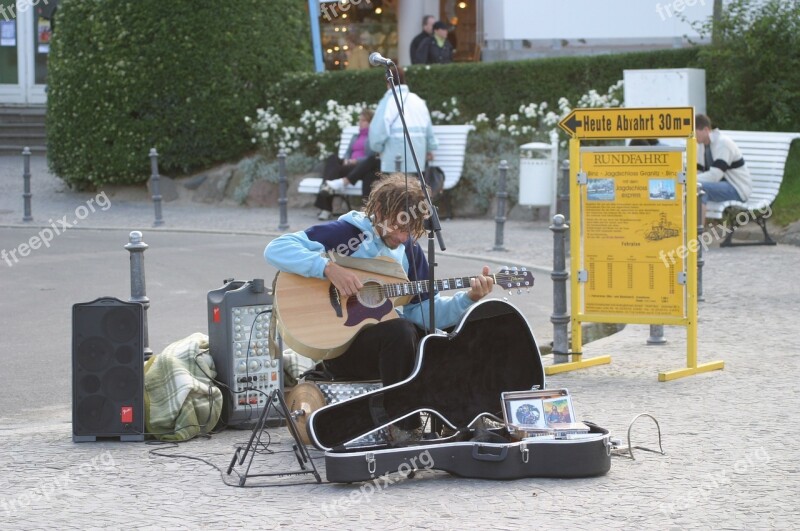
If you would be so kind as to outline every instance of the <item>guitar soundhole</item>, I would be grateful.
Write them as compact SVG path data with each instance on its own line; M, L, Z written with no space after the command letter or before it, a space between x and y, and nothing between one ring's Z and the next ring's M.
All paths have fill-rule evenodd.
M383 304L386 299L382 291L382 285L376 281L365 281L357 296L358 300L364 307L375 308Z

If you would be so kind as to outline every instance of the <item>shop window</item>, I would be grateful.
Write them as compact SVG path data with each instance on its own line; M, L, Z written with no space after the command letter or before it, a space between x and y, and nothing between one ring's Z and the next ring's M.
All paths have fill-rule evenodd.
M0 84L19 84L18 70L17 49L17 28L15 0L0 0Z
M342 0L321 5L320 27L323 59L326 70L360 69L369 67L367 60L370 52L377 51L387 57L397 57L397 17L392 4L378 0Z

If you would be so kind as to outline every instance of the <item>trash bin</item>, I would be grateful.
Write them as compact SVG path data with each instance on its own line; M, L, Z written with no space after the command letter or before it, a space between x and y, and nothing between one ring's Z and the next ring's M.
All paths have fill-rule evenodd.
M551 206L554 198L556 170L552 144L542 143L528 143L520 146L519 187L519 204L538 207Z

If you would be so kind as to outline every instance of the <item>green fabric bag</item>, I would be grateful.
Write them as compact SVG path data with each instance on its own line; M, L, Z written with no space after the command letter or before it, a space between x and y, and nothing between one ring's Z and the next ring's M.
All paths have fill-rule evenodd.
M171 441L181 441L190 439L202 433L210 432L217 423L221 414L223 403L222 393L212 380L216 375L213 359L208 350L209 344L207 334L195 333L167 346L161 354L151 357L145 364L145 424L148 435L160 440Z

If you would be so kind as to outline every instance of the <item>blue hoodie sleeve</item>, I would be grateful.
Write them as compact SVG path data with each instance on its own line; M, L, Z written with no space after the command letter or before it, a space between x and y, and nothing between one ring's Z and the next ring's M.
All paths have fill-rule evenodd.
M271 241L266 247L264 253L265 260L279 270L293 273L307 277L324 278L324 271L329 259L324 253L330 249L344 255L350 255L357 249L358 245L365 238L358 238L362 233L361 229L343 220L338 220L331 222L313 226L306 230L280 236Z
M324 256L325 249L322 243L310 240L305 230L283 235L271 241L266 247L264 253L265 260L279 270L294 273L305 277L324 278L324 270L329 259Z

